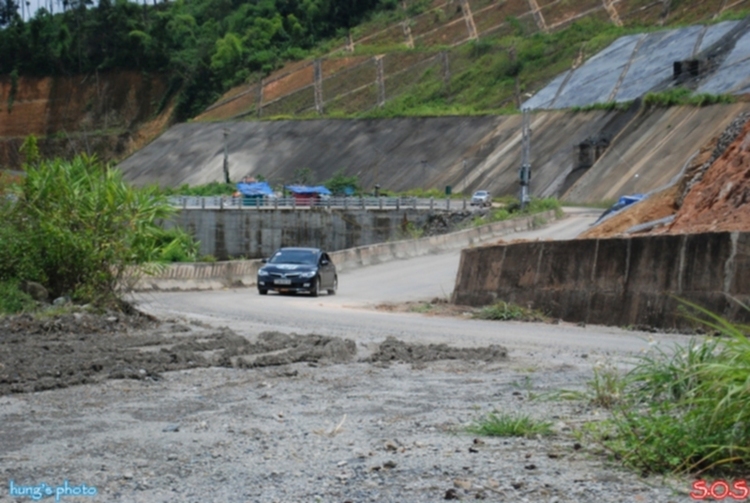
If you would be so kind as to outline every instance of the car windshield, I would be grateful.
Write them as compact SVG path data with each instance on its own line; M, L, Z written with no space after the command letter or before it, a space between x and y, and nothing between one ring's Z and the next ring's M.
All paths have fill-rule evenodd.
M487 195L487 192L485 191L479 191L474 194L474 195L480 197Z
M316 264L317 253L306 250L279 250L269 261L269 263L276 264L284 263L291 264Z

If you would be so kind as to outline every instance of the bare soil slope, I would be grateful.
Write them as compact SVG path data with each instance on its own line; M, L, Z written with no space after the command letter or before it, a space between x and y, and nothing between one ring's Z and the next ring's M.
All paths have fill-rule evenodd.
M15 92L10 76L0 76L0 95L3 105L0 109L0 167L18 168L22 162L18 150L24 138L32 134L38 137L40 149L45 156L70 156L81 152L94 153L107 160L121 158L143 147L168 126L172 108L169 97L168 79L162 75L150 75L129 71L58 77L20 77Z
M603 238L626 234L634 226L670 216L675 216L671 223L646 232L657 234L675 234L750 230L750 156L747 151L750 146L750 124L748 115L744 113L736 117L722 134L707 142L693 159L677 183L614 215L581 236L585 238Z

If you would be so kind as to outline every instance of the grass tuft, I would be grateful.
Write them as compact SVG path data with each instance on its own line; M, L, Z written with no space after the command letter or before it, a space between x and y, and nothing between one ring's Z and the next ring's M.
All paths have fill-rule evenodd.
M502 301L492 305L483 307L480 311L474 314L472 318L488 320L511 321L529 321L534 322L547 321L547 317L542 312Z
M485 436L512 437L523 437L530 438L539 435L544 436L552 434L551 423L542 421L535 420L526 415L500 414L490 413L467 427L467 432Z

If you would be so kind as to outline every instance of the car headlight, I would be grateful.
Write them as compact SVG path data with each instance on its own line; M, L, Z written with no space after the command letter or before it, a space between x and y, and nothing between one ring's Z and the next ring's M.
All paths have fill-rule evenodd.
M315 271L306 271L308 272L304 272L300 273L300 277L303 278L311 278L315 276L317 272Z
M261 269L259 270L258 271L258 276L268 276L269 274L268 272L262 269Z

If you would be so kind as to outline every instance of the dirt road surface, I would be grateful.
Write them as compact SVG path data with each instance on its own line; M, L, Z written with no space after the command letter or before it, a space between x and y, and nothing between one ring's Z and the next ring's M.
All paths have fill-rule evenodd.
M591 502L688 501L689 479L641 477L610 461L600 447L577 436L581 423L607 415L584 399L557 399L559 390L584 390L595 366L607 362L625 369L636 355L654 346L686 341L686 336L640 333L605 327L491 321L375 311L375 304L450 296L460 255L447 253L342 273L337 296L259 296L254 289L138 295L138 307L166 321L161 323L131 322L112 316L96 324L84 315L64 323L23 329L23 320L8 324L0 340L0 382L17 388L0 388L0 486L0 502L31 501L33 491L61 492L59 501L174 502L429 502L453 499L499 501ZM554 435L542 438L479 438L466 432L466 426L492 411L524 414L552 423ZM516 238L568 238L583 230L594 217L576 216ZM96 494L79 497L62 493L85 489ZM98 364L74 369L75 360L94 361ZM36 372L46 355L52 369ZM70 387L51 390L68 376ZM63 358L67 351L81 358Z

